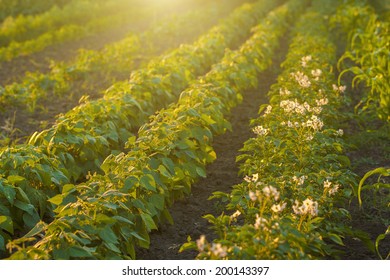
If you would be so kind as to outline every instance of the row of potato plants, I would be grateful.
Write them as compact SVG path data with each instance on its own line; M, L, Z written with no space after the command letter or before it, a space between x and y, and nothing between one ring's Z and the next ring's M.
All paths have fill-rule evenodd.
M390 90L389 60L390 52L390 22L380 20L374 9L364 0L358 1L348 1L341 6L332 18L332 24L348 36L347 49L345 53L339 58L338 67L341 72L339 78L342 79L343 75L347 73L352 73L353 77L352 82L352 87L356 87L361 82L368 90L356 107L356 110L374 112L379 118L386 122L390 122L390 95L388 94Z
M15 17L21 15L31 15L43 13L51 8L55 5L61 7L69 1L65 0L38 0L40 1L32 0L16 0L12 1L0 1L0 22L9 17Z
M172 49L178 46L178 37L184 33L192 34L191 38L195 38L214 24L217 17L229 8L220 8L216 14L215 9L205 8L195 12L191 11L180 16L175 16L159 21L151 26L148 30L140 34L131 34L118 42L107 45L101 50L82 50L72 63L52 63L48 73L34 72L29 72L21 81L10 84L0 88L0 104L4 114L16 108L21 109L27 108L31 113L40 108L43 101L65 96L80 88L79 82L83 81L82 87L88 87L95 84L101 84L103 79L112 84L117 77L127 77L130 71L140 66L140 60L147 60L155 53L162 50L156 50L158 45L165 45L165 48L171 47ZM201 24L194 25L198 20ZM162 29L170 33L163 33Z
M369 122L378 117L382 121L380 130L389 131L390 123L390 78L389 71L390 67L389 63L390 51L390 23L385 19L382 21L368 2L364 0L358 1L349 1L340 6L336 14L332 16L332 26L341 29L340 36L348 36L347 49L340 59L338 65L341 72L339 76L339 80L346 80L344 76L347 73L352 73L351 81L351 87L357 87L360 82L364 85L361 87L362 95L357 98L358 102L355 108L356 113L353 117L359 120L361 124L370 126L370 131L374 131ZM383 178L390 175L390 170L389 166L377 166L374 169L367 171L360 180L357 193L359 204L362 208L366 193L362 197L362 192L375 189L380 190L390 188L390 184L386 182ZM390 226L387 222L385 233L378 235L375 241L375 247L377 255L382 259L390 259L390 251L379 243L390 235ZM361 146L368 145L364 137L360 137ZM385 204L381 204L385 207L389 207L388 200ZM377 181L373 184L373 177L378 177ZM376 205L378 208L382 206Z
M5 148L0 151L0 172L1 176L0 193L1 204L0 235L0 244L4 250L5 241L11 239L16 231L19 235L39 221L38 217L52 216L52 204L46 199L57 193L63 192L67 189L64 185L84 180L86 175L99 171L102 162L110 154L118 154L128 140L147 119L152 114L158 109L174 101L196 76L207 72L213 63L222 58L226 48L235 44L250 32L251 27L255 25L264 12L272 6L271 2L258 1L254 4L241 6L217 26L213 28L192 45L184 45L158 60L153 61L147 68L138 70L133 73L130 81L121 87L111 89L109 94L104 98L86 102L60 117L52 128L33 135L28 144Z
M143 16L150 17L155 11L152 5L145 8L139 7L135 10L130 1L122 0L111 0L98 3L94 1L84 2L76 1L74 2L81 14L78 14L80 20L87 19L85 22L79 24L73 23L66 24L61 26L51 25L49 20L45 21L40 21L45 19L38 18L38 23L42 23L44 27L49 27L46 31L42 30L36 34L27 27L35 27L28 22L30 21L18 16L22 20L24 27L15 26L15 28L8 28L12 23L7 24L7 22L3 23L3 31L5 38L10 37L6 34L7 30L12 31L13 37L23 33L24 28L29 31L25 33L25 40L15 38L9 39L9 43L0 47L0 62L9 61L15 58L32 54L43 50L49 46L78 39L95 34L120 26L136 22L137 20L141 20ZM55 19L63 18L65 23L67 23L67 17L72 17L77 10L65 8L63 15L60 9L54 7L53 13L47 12ZM133 12L137 10L137 14ZM49 21L49 25L45 24Z
M254 137L247 140L237 160L241 162L240 171L245 176L242 183L235 185L230 193L215 192L212 197L220 199L226 204L226 212L219 216L205 215L218 237L211 242L203 235L195 242L189 242L183 245L182 249L194 249L198 251L197 259L312 259L336 257L346 235L351 234L348 224L349 212L344 208L357 184L355 174L349 170L349 159L344 155L345 145L342 138L343 131L337 128L338 110L344 101L344 86L337 85L337 79L332 69L336 61L336 48L330 39L323 11L312 9L300 18L295 29L296 34L291 43L286 59L282 64L283 72L269 92L270 104L262 105L259 111L259 117L251 122Z
M122 8L129 9L129 1L114 1L74 1L63 7L54 6L49 10L38 15L20 15L16 17L10 17L8 18L0 24L0 46L4 47L8 45L12 42L21 42L29 40L49 31L57 30L59 28L65 25L81 25L85 24L92 19L98 17L102 17L110 13L115 13Z
M249 88L256 87L258 75L272 63L271 56L288 25L304 7L306 1L292 1L269 14L254 30L253 36L237 51L227 51L221 62L215 65L209 73L195 82L182 93L179 101L153 116L149 122L140 129L137 140L134 136L127 143L130 152L109 156L102 165L103 175L92 175L88 182L78 185L65 185L62 193L49 200L56 205L54 220L48 224L40 223L24 237L9 243L8 247L13 253L11 259L134 259L137 246L148 248L150 240L149 232L157 228L158 223L165 221L173 222L167 208L179 197L190 192L192 183L197 179L205 176L205 165L215 159L216 155L211 145L213 136L224 132L231 127L225 117L232 107L237 105L242 99L241 92ZM26 246L33 239L37 240L34 245Z

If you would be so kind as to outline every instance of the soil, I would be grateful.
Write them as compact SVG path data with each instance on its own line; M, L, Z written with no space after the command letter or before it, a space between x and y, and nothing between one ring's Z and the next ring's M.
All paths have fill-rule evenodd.
M209 165L206 170L207 174L206 178L200 180L192 186L192 192L190 196L181 201L175 202L170 211L174 221L174 225L162 224L158 231L151 232L151 243L149 249L139 249L137 253L137 259L147 259L164 260L175 259L188 260L196 258L197 252L190 251L178 252L180 248L187 240L188 236L193 240L197 240L202 235L206 235L208 240L212 240L215 236L208 223L202 216L206 214L220 215L221 211L221 205L216 201L207 199L215 192L219 191L230 193L232 186L241 182L243 178L238 175L240 165L236 162L236 158L239 154L239 150L243 147L243 143L253 135L249 125L251 119L257 118L260 105L268 102L267 99L267 93L270 87L276 80L280 64L287 49L285 40L284 40L279 51L273 67L263 73L259 78L259 87L255 90L253 90L243 93L243 102L232 110L229 120L232 125L232 131L226 133L222 135L215 137L213 146L217 155L216 161Z
M236 163L236 157L244 142L252 136L249 126L250 119L256 117L260 104L266 102L265 96L269 85L273 80L274 76L266 75L269 79L262 82L262 88L245 94L244 102L233 110L230 119L233 129L232 131L216 137L213 145L218 159L207 167L207 177L194 184L192 188L192 194L183 201L177 201L170 210L172 216L174 221L174 225L161 225L161 230L151 233L151 244L149 250L140 250L137 255L137 259L194 259L196 256L196 252L186 251L182 253L178 252L180 246L186 242L189 235L192 240L197 240L202 234L206 235L207 239L211 240L215 237L212 232L207 221L201 217L206 214L219 215L221 212L216 201L207 199L213 194L211 193L218 191L229 193L233 185L240 183L242 179L238 174L238 166Z

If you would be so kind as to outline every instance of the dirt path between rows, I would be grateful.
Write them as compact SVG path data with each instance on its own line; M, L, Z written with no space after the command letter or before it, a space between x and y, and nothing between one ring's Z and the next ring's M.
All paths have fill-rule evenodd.
M243 93L244 98L242 104L233 109L229 118L232 125L232 131L216 137L214 140L213 146L217 155L217 160L207 167L207 177L202 179L192 186L192 194L184 200L176 202L170 210L172 216L174 221L173 225L162 224L158 231L152 232L151 237L151 244L149 250L141 249L137 252L137 259L152 259L156 260L179 259L194 259L197 252L187 251L180 253L178 251L182 244L186 242L189 235L193 240L197 240L202 234L206 235L207 239L211 240L215 237L207 222L202 216L206 214L220 215L221 211L217 200L208 200L212 193L216 191L230 192L233 185L240 183L242 179L238 174L239 166L236 162L236 158L245 141L254 135L251 131L249 125L250 120L258 116L259 105L267 103L266 96L270 86L274 83L277 76L278 68L273 68L263 73L260 77L258 89ZM283 48L279 52L275 65L279 65L286 48L284 43Z

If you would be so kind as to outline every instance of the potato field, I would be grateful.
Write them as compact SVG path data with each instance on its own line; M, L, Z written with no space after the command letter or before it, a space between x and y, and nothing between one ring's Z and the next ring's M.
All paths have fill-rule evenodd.
M385 0L86 0L0 0L0 260L293 260L382 260L390 258L390 1Z

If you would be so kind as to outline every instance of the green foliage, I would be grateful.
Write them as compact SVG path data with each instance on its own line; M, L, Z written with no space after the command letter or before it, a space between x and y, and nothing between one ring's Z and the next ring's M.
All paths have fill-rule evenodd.
M243 182L235 186L230 194L217 193L213 196L228 199L225 213L217 217L210 215L205 216L213 226L218 236L212 243L203 238L183 246L192 248L196 246L199 252L198 259L313 259L335 257L340 253L336 246L343 246L343 238L351 232L348 226L349 213L341 206L349 200L357 178L349 169L349 159L343 155L345 145L341 137L343 132L332 127L337 119L336 108L340 107L343 101L342 92L344 88L335 85L335 78L331 71L335 58L335 47L330 41L326 23L320 13L310 11L301 17L294 29L295 36L291 43L287 57L282 66L284 70L269 93L271 105L262 105L259 118L252 121L253 131L257 136L244 143L243 154L236 159L241 162L240 172L246 175ZM303 3L291 1L285 5L290 8Z
M338 65L341 72L339 77L339 81L346 73L352 73L353 77L352 82L352 86L354 87L361 83L368 88L367 92L356 106L356 110L375 112L378 117L385 121L390 122L390 100L389 89L390 80L389 71L390 39L389 22L379 20L375 12L364 0L361 1L349 1L345 4L340 6L336 14L332 17L332 21L335 26L347 33L349 38L346 51L339 60Z
M359 205L361 206L363 205L361 192L364 190L368 190L373 189L377 191L381 189L390 189L390 184L382 181L382 176L386 177L390 176L390 168L380 167L375 169L368 171L362 178L359 183L357 192L358 196ZM385 253L387 254L384 258L380 251L380 242L387 237L390 233L390 225L385 233L381 234L376 238L375 245L376 252L378 256L382 259L390 259L390 251ZM372 184L366 184L366 182L370 177L378 175L377 182ZM390 202L388 201L386 202L388 203L387 207L390 207Z
M9 61L16 57L33 53L40 51L53 44L80 38L112 27L117 26L135 19L139 19L141 15L145 14L148 11L139 7L136 9L133 3L126 0L94 1L72 1L61 8L55 5L49 10L43 13L36 15L20 15L14 18L10 17L1 23L0 30L0 61ZM129 16L129 12L137 10L137 12Z
M44 227L44 237L35 245L24 248L23 244L31 241L29 235L9 243L9 249L14 253L11 258L79 258L116 259L135 258L135 246L148 248L149 244L149 232L157 228L158 223L164 221L173 222L167 208L176 199L190 192L192 183L200 177L205 176L205 165L215 160L216 156L211 146L213 135L224 133L230 126L223 116L242 99L239 92L253 86L252 81L256 81L258 74L271 63L267 60L262 62L263 51L269 53L271 48L275 48L285 26L281 26L276 30L277 24L266 27L266 31L274 30L275 34L271 32L257 33L237 52L227 52L225 57L205 76L194 82L182 93L178 102L160 111L150 118L150 122L141 127L138 133L138 138L131 137L127 144L128 152L110 156L102 163L103 175L93 175L85 184L64 186L62 193L49 200L56 205L54 221ZM92 256L83 255L79 256L69 252L68 248L75 247L90 252ZM268 46L254 44L264 40L264 34L272 34ZM251 59L259 59L257 66L252 66ZM237 83L237 77L240 73L244 81ZM243 16L250 10L245 6ZM161 79L154 81L160 83Z

